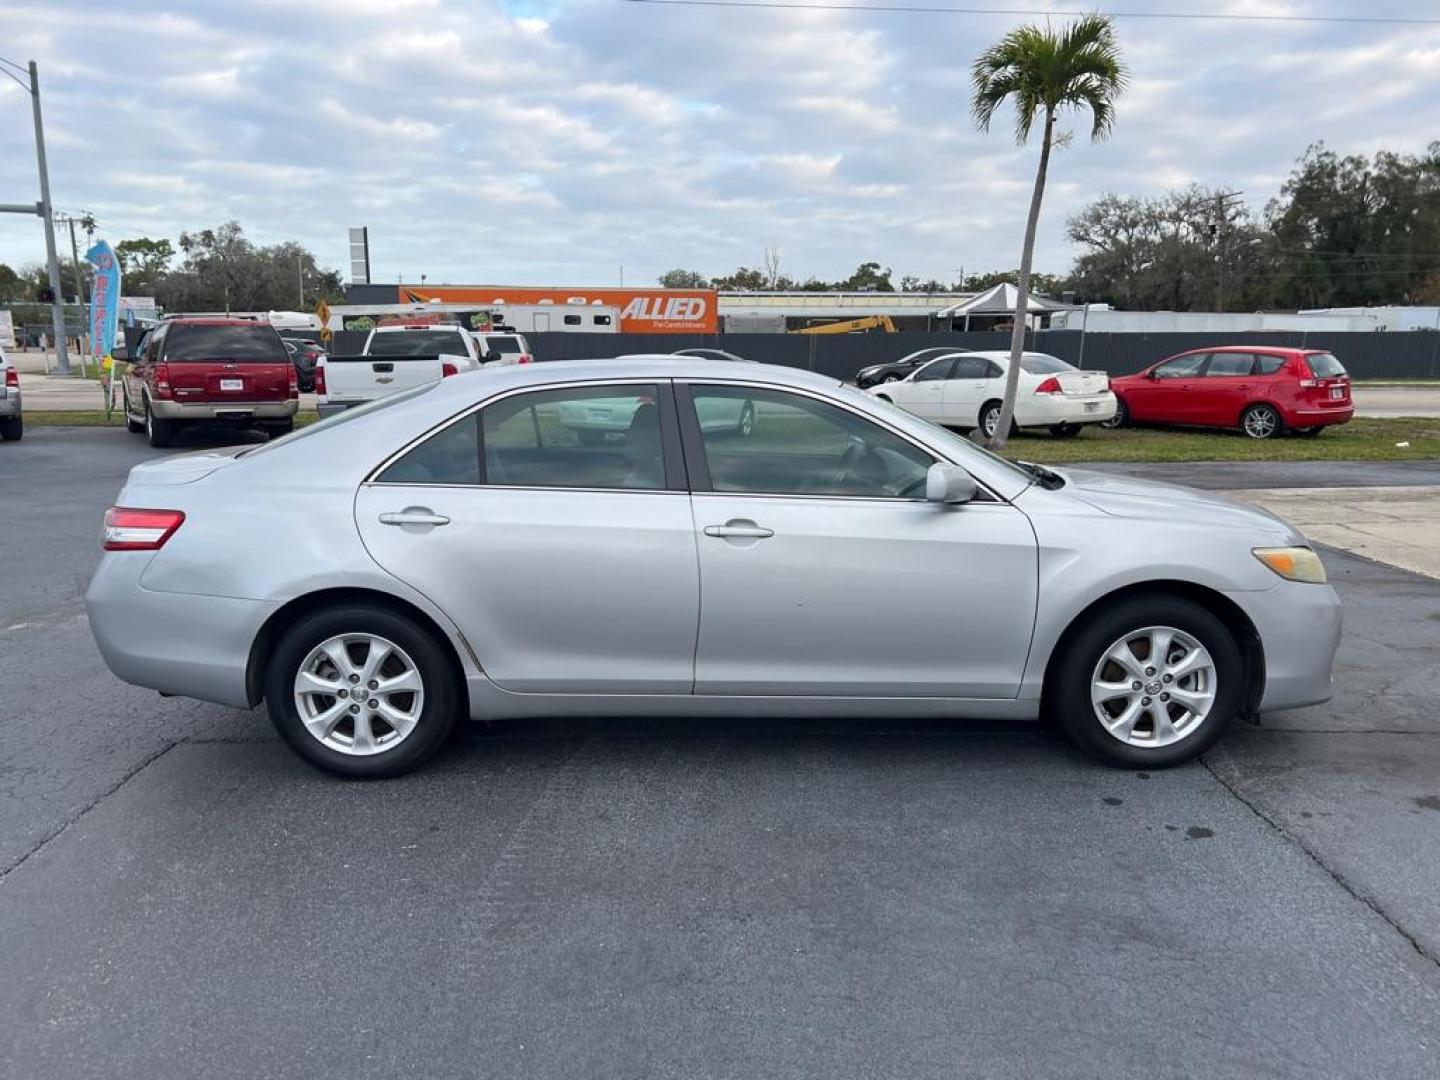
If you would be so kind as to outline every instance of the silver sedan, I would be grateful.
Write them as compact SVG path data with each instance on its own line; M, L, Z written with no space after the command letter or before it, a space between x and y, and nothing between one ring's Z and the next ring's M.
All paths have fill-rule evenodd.
M1325 701L1342 618L1318 557L1296 530L1276 517L1206 494L1145 481L1012 464L870 396L810 373L679 357L524 365L467 374L394 395L265 445L179 455L136 466L105 523L105 553L87 594L90 622L106 663L126 682L241 708L264 703L284 740L312 764L346 776L394 776L437 751L458 719L576 715L1052 717L1073 740L1108 763L1140 769L1178 764L1206 750L1234 716ZM597 444L564 421L576 407L612 407L626 401L627 429ZM700 421L744 401L754 410L748 433Z

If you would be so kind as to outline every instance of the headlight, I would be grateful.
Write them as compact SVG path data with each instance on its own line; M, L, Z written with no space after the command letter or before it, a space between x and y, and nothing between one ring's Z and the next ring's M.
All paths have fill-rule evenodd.
M1325 583L1327 579L1323 565L1318 555L1309 547L1298 546L1294 547L1264 548L1251 549L1255 557L1276 573L1287 580L1310 583Z

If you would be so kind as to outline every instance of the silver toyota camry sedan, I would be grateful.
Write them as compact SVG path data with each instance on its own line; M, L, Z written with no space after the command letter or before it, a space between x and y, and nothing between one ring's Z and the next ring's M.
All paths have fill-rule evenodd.
M1153 482L1007 463L959 437L828 378L771 366L650 357L517 366L466 374L394 395L265 445L177 455L136 466L104 524L104 555L87 594L90 623L106 663L124 681L239 708L264 703L284 741L312 764L349 777L391 776L413 768L438 749L460 717L696 715L1051 718L1077 743L1110 764L1146 768L1178 764L1206 750L1234 717L1327 700L1342 617L1318 556L1295 529L1271 515L1210 495Z

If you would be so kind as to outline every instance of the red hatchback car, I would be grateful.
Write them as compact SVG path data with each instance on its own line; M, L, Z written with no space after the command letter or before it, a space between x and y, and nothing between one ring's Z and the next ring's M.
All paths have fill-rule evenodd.
M1117 414L1104 426L1119 427L1134 422L1238 428L1256 439L1270 438L1288 430L1303 435L1317 435L1325 426L1349 422L1354 412L1348 373L1337 359L1326 351L1256 346L1229 346L1193 350L1170 357L1135 375L1111 378L1111 388L1118 400Z
M280 336L269 323L233 318L181 317L165 321L147 333L129 363L122 382L124 411L129 431L147 434L152 447L170 446L181 428L196 425L258 428L273 438L293 430L299 395L297 372Z

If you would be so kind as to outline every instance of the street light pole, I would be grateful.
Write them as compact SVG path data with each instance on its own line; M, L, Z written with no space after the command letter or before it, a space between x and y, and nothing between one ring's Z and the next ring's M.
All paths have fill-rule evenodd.
M33 111L34 129L40 187L40 213L43 218L47 251L49 285L54 295L52 306L52 325L54 330L58 375L66 376L70 374L62 300L59 266L55 242L53 217L45 149L37 63L32 60L28 65Z

